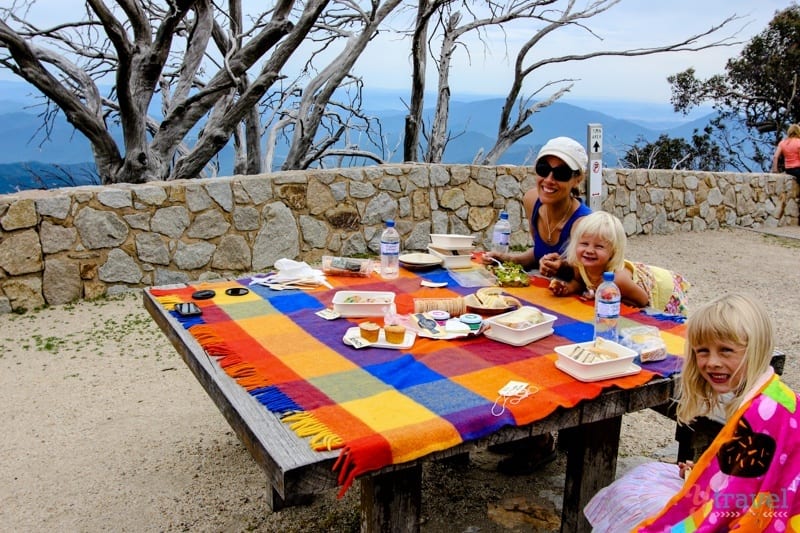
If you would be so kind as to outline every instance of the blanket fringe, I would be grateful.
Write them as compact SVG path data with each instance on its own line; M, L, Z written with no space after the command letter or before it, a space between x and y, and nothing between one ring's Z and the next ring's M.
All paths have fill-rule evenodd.
M191 333L197 340L207 351L212 346L219 347L220 351L233 352L227 348L222 337L216 333L215 329L209 325L205 324L195 326L191 329ZM221 353L218 355L226 355L226 353Z
M341 448L344 444L344 440L339 436L329 431L325 433L321 433L310 439L310 446L316 451L329 451Z
M370 435L353 441L345 446L333 466L333 471L338 473L338 483L342 486L337 497L342 498L354 482L357 477L369 472L378 470L383 467L393 463L391 447L380 435Z
M184 302L184 299L176 295L172 294L168 294L160 296L155 295L156 291L151 291L151 293L158 302L166 309L170 309L176 304Z
M254 389L249 392L252 396L269 410L282 416L296 412L301 410L300 406L284 393L277 386L269 386Z
M364 470L359 468L358 469L351 447L345 447L340 455L337 459L332 468L335 473L338 469L338 482L341 486L340 490L337 494L337 498L341 499L352 485L359 474Z
M209 355L219 358L220 365L224 368L241 362L241 356L237 355L228 345L212 326L205 324L198 324L190 328L191 333Z
M282 422L289 424L289 426L300 438L311 437L309 443L312 448L317 451L330 450L340 448L344 443L341 437L331 431L329 427L317 419L312 413L301 411L296 411L287 415L282 418Z

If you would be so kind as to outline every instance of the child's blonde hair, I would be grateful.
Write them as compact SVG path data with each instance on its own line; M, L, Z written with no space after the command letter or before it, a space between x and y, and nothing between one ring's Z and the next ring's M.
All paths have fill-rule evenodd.
M769 366L774 348L774 330L766 311L757 299L747 295L729 294L717 298L692 312L687 322L687 331L685 356L678 394L677 419L683 423L689 423L698 416L710 415L721 404L720 397L700 373L694 353L694 347L712 342L726 342L746 347L742 361L743 371L741 380L732 400L724 405L727 417L731 416L741 404L744 396Z
M800 125L795 123L790 125L787 132L788 137L800 137Z
M596 211L576 221L573 232L570 237L568 245L564 253L564 258L567 263L578 268L586 282L586 275L577 256L577 247L584 236L593 236L607 242L609 249L609 262L604 270L614 272L623 267L625 250L627 241L625 230L620 220L612 214L602 211Z

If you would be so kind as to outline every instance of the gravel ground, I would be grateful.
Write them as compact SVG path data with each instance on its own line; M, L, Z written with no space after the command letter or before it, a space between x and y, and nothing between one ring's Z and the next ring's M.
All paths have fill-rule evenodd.
M0 315L0 401L5 407L0 445L5 459L0 465L0 531L256 531L265 532L358 531L358 486L338 501L333 490L320 496L310 505L272 513L266 511L266 479L185 365L145 312L138 292L117 297L50 308L21 315ZM693 284L690 300L697 304L723 292L742 290L762 296L777 327L778 347L789 355L784 375L788 384L798 390L800 375L794 354L800 353L800 227L775 229L777 236L746 230L723 230L660 236L634 236L629 241L629 258L671 268L684 274ZM475 449L467 465L429 464L424 468L423 532L558 531L565 459L563 455L536 475L510 478L497 474L494 469L500 457L483 449ZM649 458L675 460L674 423L647 411L624 417L620 471Z

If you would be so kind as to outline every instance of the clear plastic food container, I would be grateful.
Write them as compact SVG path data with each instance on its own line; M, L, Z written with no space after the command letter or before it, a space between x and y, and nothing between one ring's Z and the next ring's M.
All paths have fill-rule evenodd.
M642 362L650 362L664 360L667 356L666 344L661 337L659 329L653 326L638 326L640 327L623 328L620 332L620 344L633 350L638 354Z
M335 276L343 276L366 277L370 276L373 271L375 264L371 259L363 259L342 257L330 256L322 256L322 269L325 274Z
M335 310L343 317L382 317L394 309L395 293L386 291L356 291L346 290L336 292L332 301Z

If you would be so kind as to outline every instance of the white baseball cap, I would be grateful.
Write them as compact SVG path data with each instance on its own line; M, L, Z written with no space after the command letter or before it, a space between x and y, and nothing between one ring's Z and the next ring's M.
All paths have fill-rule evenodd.
M537 156L536 161L547 155L551 155L559 158L565 162L573 171L585 171L588 165L588 156L583 146L578 142L571 138L562 136L551 139L541 148Z

